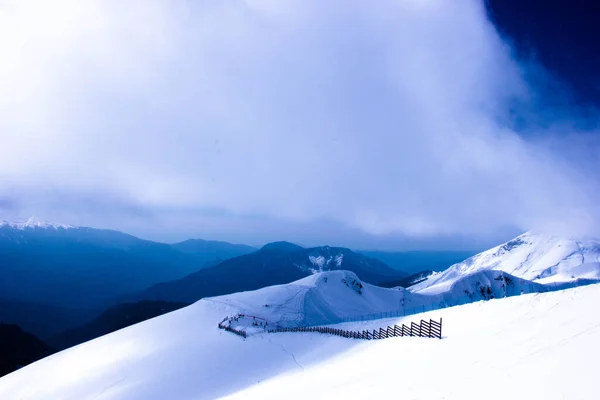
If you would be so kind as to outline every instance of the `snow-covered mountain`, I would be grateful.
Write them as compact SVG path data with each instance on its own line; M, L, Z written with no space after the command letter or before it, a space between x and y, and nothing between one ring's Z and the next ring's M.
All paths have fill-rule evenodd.
M600 284L564 291L476 303L398 319L345 323L342 327L355 330L370 329L431 318L444 320L444 340L417 338L395 338L378 341L361 341L314 333L266 333L260 330L246 339L216 328L223 318L244 312L280 322L314 322L396 307L403 298L423 299L436 297L420 295L401 290L378 288L358 281L354 274L342 270L312 275L292 284L203 300L183 309L124 329L48 357L0 379L0 398L39 399L59 398L63 399L148 400L169 398L178 399L212 399L230 395L236 398L378 398L390 393L402 398L447 399L495 398L506 398L506 390L489 390L510 381L510 390L525 398L595 398L595 370L585 363L600 357L600 349L596 345L600 324L600 315L594 311L600 297ZM570 367L559 371L563 379L556 379L557 365L549 360L557 360Z
M450 291L442 294L427 294L414 293L401 287L389 289L372 285L360 280L352 271L329 271L312 275L289 284L272 286L253 291L243 292L217 297L207 298L206 301L228 306L231 312L259 316L273 324L285 327L325 325L383 313L394 315L407 315L479 301L513 296L525 293L544 292L548 290L544 285L527 281L499 271L484 271L471 275L466 279L459 280Z
M382 288L360 281L355 273L348 271L329 271L312 275L289 284L272 286L254 291L209 298L205 301L226 305L234 312L259 316L282 327L301 326L310 326L336 323L348 318L418 306L431 303L433 297L411 293L403 288L391 289Z
M574 283L579 280L600 280L600 240L589 239L581 240L566 238L538 233L528 232L508 242L476 255L439 273L435 273L426 280L410 288L414 293L430 294L443 293L449 291L455 283L478 272L487 271L501 271L523 279L543 284L555 284Z
M9 227L20 230L40 228L43 229L74 229L77 227L70 225L50 222L39 219L35 217L30 217L29 219L20 221L14 221L10 222L4 220L0 222L0 227Z

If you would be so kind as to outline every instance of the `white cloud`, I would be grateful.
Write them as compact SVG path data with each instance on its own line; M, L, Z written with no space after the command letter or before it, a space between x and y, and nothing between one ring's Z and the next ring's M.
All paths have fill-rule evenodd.
M215 209L238 216L257 215L299 223L329 219L376 234L399 233L418 236L491 232L510 225L522 229L560 225L587 231L598 225L598 181L588 161L598 159L597 147L582 162L577 157L584 147L564 135L553 137L553 147L538 137L520 136L504 124L515 101L526 104L536 90L527 86L520 67L485 16L484 8L478 1L381 1L375 5L357 1L331 2L291 0L280 2L267 0L186 2L136 1L15 1L0 8L0 53L4 61L0 66L0 139L4 148L0 164L0 190L38 193L65 193L114 198L161 214L164 210ZM21 199L24 211L48 212L50 201ZM571 149L566 157L562 150L568 143Z

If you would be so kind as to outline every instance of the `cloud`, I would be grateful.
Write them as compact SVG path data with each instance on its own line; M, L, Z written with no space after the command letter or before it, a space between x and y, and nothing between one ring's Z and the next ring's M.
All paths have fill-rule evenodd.
M0 67L0 138L4 152L0 160L0 190L23 193L21 212L55 213L59 203L77 219L119 223L119 210L141 210L136 218L169 220L169 216L189 213L188 224L199 219L217 228L225 219L233 232L236 219L259 218L296 226L331 221L368 234L417 236L487 234L511 226L522 230L549 227L589 233L598 226L598 144L594 132L580 132L567 114L558 121L533 118L539 105L536 89L527 79L532 68L513 59L510 49L487 19L483 5L477 1L382 1L375 6L356 1L271 0L143 1L59 1L51 2L19 0L0 7L0 53L4 61ZM76 207L85 198L108 199L93 207ZM521 110L526 132L516 131L515 110ZM191 229L181 217L173 218L171 229Z

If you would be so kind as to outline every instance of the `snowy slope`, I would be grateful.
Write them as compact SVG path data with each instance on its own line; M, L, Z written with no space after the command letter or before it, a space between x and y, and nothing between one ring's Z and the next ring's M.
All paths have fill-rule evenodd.
M231 315L228 307L212 302L201 300L193 305L177 311L127 328L53 355L0 379L0 399L141 399L212 399L237 391L284 372L299 368L294 356L302 357L304 364L311 364L349 349L357 343L333 337L309 336L289 338L273 334L253 336L246 340L217 328L217 324L226 316Z
M383 312L424 305L437 301L439 297L427 296L411 293L403 288L391 289L382 288L360 281L356 275L349 271L329 271L315 274L289 284L269 287L255 291L239 293L206 299L206 301L225 305L233 312L259 316L274 324L285 327L296 326L311 326L335 323L348 318L374 313Z
M600 284L557 292L522 296L472 304L424 314L424 318L443 318L443 340L412 338L395 338L358 344L351 350L304 369L280 376L231 395L231 399L306 398L317 399L373 398L473 400L517 399L598 399L595 366L600 355L600 349L597 345L600 334L600 314L596 312L596 305L600 299ZM345 324L340 326L355 329L370 329L397 323L403 320L388 320L359 324ZM296 336L292 333L285 334L291 342ZM303 356L296 356L298 363L303 366Z
M355 274L349 271L330 271L309 276L289 284L273 286L257 290L210 298L205 300L226 306L232 315L238 313L255 316L267 320L269 324L287 327L324 325L366 317L373 318L373 314L388 313L395 315L406 315L478 301L512 296L527 293L549 291L544 285L528 281L497 271L483 271L458 280L451 289L442 294L429 295L411 292L403 288L383 288L360 281Z
M571 282L579 279L594 280L600 279L600 240L583 240L568 239L555 236L528 232L506 243L476 255L441 272L431 276L426 280L410 288L411 292L427 294L442 293L450 290L453 284L459 280L475 273L488 270L503 271L514 276L527 280L548 284L560 282Z
M369 342L311 333L258 334L245 339L218 329L215 325L231 311L234 303L257 304L276 295L274 288L261 299L249 299L250 293L236 295L228 304L223 304L224 298L202 301L184 309L133 326L49 357L0 379L0 399L15 399L211 399L229 395L240 398L383 398L391 394L399 398L440 399L503 399L508 398L581 399L596 398L595 365L600 353L597 343L600 333L600 315L595 311L600 298L600 284L570 290L475 303L402 319L343 324L353 329L361 329L428 318L443 318L445 339L397 338Z

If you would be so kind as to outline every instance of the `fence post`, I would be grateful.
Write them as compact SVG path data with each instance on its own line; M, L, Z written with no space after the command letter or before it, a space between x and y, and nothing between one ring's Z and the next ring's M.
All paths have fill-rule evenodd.
M429 327L428 332L428 337L431 338L431 324L432 320L430 319Z
M420 331L420 326L413 322L411 322L411 336L416 336L417 331L418 332L416 328L417 328L417 325Z

